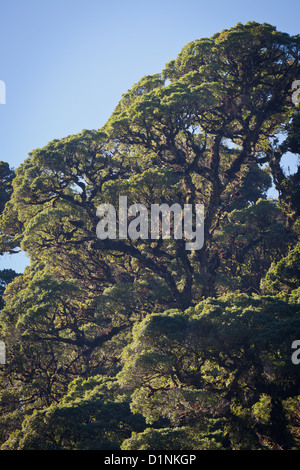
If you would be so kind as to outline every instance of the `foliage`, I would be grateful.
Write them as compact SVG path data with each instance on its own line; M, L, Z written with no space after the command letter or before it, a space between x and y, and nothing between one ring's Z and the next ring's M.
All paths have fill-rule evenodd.
M294 289L300 287L299 283L300 275L300 246L299 241L294 248L289 252L287 256L282 258L276 263L272 263L272 264L265 277L261 282L263 289L272 293L277 293L283 291L290 292Z
M284 300L279 297L254 296L229 294L217 299L207 299L184 312L176 311L150 315L133 329L133 342L124 349L123 358L124 365L118 377L123 386L132 389L132 410L143 414L150 425L163 416L174 425L196 423L200 421L205 429L205 422L221 416L227 420L222 430L226 429L235 448L259 447L289 446L293 441L287 427L282 425L284 421L283 402L288 399L298 400L300 380L299 371L291 361L291 346L296 331L299 331L299 297ZM248 430L248 435L242 442L240 434L242 428Z
M162 449L171 451L178 450L220 450L221 448L220 444L212 437L202 437L197 434L197 429L191 429L187 427L181 427L179 428L172 428L154 429L148 428L142 433L132 433L131 438L124 441L122 445L122 450L160 450Z
M299 339L299 170L287 175L282 166L282 158L299 152L299 113L292 102L292 83L300 72L300 36L290 36L265 23L248 22L187 44L162 72L144 77L124 94L106 124L100 130L88 130L49 142L45 147L33 150L14 172L5 162L0 164L1 253L25 250L31 263L20 276L8 270L2 271L0 333L7 346L7 364L0 369L0 447L5 450L50 449L198 450L207 449L299 449L299 367L291 361L293 341ZM127 196L127 204L180 204L204 204L204 246L198 250L185 250L185 240L170 238L99 239L96 234L98 205L109 203L118 208L119 196ZM278 190L278 199L268 199L269 188Z
M30 415L25 418L21 430L12 434L3 446L3 450L100 450L106 449L117 450L125 438L131 435L132 430L144 430L143 419L133 416L130 411L126 397L118 396L118 388L115 380L107 377L96 376L87 380L78 379L70 384L68 392L60 402L42 410L36 410Z

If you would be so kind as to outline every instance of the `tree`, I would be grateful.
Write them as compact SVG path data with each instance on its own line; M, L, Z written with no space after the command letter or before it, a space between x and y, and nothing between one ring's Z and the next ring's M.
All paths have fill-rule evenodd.
M261 284L264 291L271 294L283 292L291 293L294 290L300 287L299 281L300 277L300 243L298 242L296 246L289 252L287 256L280 259L277 263L273 262L264 279L261 280Z
M14 171L9 167L8 163L0 161L0 214L2 214L4 210L6 204L9 200L12 192L12 182L15 175ZM4 307L3 295L5 288L14 278L17 275L15 271L11 269L4 269L0 271L0 310ZM0 256L4 254L5 250L5 247L0 247L4 250L0 254Z
M10 168L8 163L1 161L0 162L0 213L2 213L4 209L5 205L9 199L12 191L12 181L14 177L14 171Z
M299 69L299 38L280 33L272 26L250 22L201 40L192 42L183 49L175 61L171 61L161 74L145 77L127 93L123 97L104 129L117 143L142 150L154 164L169 168L181 180L179 196L180 202L203 202L206 208L205 225L205 246L195 255L196 263L188 255L178 261L182 267L182 289L177 293L175 286L172 293L184 308L191 303L192 278L195 271L207 280L202 290L204 295L214 295L215 279L218 256L213 247L214 232L225 212L222 202L228 198L228 194L235 195L240 185L241 171L250 164L271 162L272 139L293 112L290 92L292 82Z
M186 308L193 303L192 292L196 273L206 282L197 288L205 295L214 295L220 256L214 245L215 232L226 213L228 200L236 198L244 175L248 168L271 161L273 137L292 116L294 109L291 99L291 85L299 70L299 39L277 31L270 25L251 22L219 33L210 38L193 42L185 46L175 61L170 62L162 73L145 77L124 95L111 117L101 131L84 131L79 135L52 142L43 149L37 149L17 171L11 211L16 211L24 226L22 245L33 257L38 251L59 258L67 250L69 260L70 246L93 247L99 253L117 252L131 259L166 282L174 303ZM117 197L126 188L130 176L132 184L145 184L147 189L146 199L154 193L148 177L151 170L156 174L158 191L161 171L163 171L167 190L154 202L169 201L194 204L203 202L205 209L205 243L202 249L191 253L183 250L182 240L153 243L128 242L121 240L98 240L95 234L96 218L95 211L98 204L110 201L112 185ZM108 273L107 261L102 263ZM137 196L133 194L133 202L137 202Z
M266 274L272 263L280 260L295 243L296 237L286 228L285 214L275 201L261 199L241 210L235 209L228 214L225 224L220 224L220 228L216 233L215 243L219 248L220 264L217 279L219 293L233 291L261 293L260 281Z
M182 451L187 450L219 450L223 447L211 436L207 437L200 437L196 429L193 430L189 428L182 427L180 428L173 428L155 429L147 428L144 432L140 433L133 432L131 437L123 441L122 450L148 450L153 451L157 450L159 451L164 450L171 451L178 450Z
M158 436L169 446L172 435L180 448L187 437L194 447L257 448L297 446L292 414L297 412L296 397L299 384L295 368L288 357L292 337L298 330L296 281L290 285L283 297L274 295L285 285L290 271L283 275L280 265L276 268L276 289L268 296L274 263L284 264L295 248L299 233L299 221L297 217L298 171L291 178L285 175L279 163L287 151L297 151L298 122L291 98L291 86L299 71L299 37L279 32L272 25L250 22L190 43L160 73L144 77L124 95L107 123L99 130L84 130L34 150L16 170L0 222L2 247L5 251L25 250L30 257L30 267L6 286L0 321L1 333L6 339L8 363L1 371L1 437L4 447L23 448L38 447L43 438L46 447L77 448L85 446L73 425L70 440L63 438L72 409L84 432L88 430L101 445L132 447L154 446ZM122 194L132 204L204 205L204 246L198 250L186 250L184 238L99 239L96 234L98 205L111 203L116 207ZM92 431L96 410L83 390L80 408L64 406L70 384L78 378L87 381L99 376L113 379L118 375L121 386L130 388L132 410L143 414L151 428L121 434L115 429L111 439L109 411L128 414L129 400L121 404L115 396L106 409L105 429ZM279 202L267 200L267 192L273 182L280 193ZM276 140L281 132L284 139L280 148ZM50 435L43 422L49 423Z
M205 300L183 312L178 310L167 311L162 314L152 314L134 327L132 343L125 348L123 355L123 367L118 376L121 384L125 389L133 390L131 407L133 411L144 415L147 423L153 424L162 417L167 419L172 428L177 427L183 432L192 432L198 429L199 442L210 434L213 428L219 431L218 441L225 449L228 445L231 449L289 449L299 446L299 435L291 433L292 423L288 418L288 408L293 404L296 409L299 397L299 375L297 367L291 362L291 345L295 337L295 331L300 332L298 294L290 298L228 294L222 298ZM141 442L147 442L140 435ZM174 428L169 433L171 439ZM167 436L170 430L164 429ZM139 442L136 437L133 442Z
M299 166L293 175L286 175L280 165L281 158L288 153L291 154L299 154L300 146L300 113L296 110L286 124L283 126L286 138L280 145L277 139L272 149L268 151L270 168L272 173L275 186L279 194L279 200L287 215L290 226L293 225L300 216L299 197L300 170Z
M144 419L140 416L133 416L130 410L127 397L121 394L116 379L105 377L97 376L86 380L78 379L70 384L68 392L60 402L42 410L36 410L33 414L26 416L21 430L13 433L3 446L1 450L118 450L123 440L130 436L133 430L142 432L144 428Z

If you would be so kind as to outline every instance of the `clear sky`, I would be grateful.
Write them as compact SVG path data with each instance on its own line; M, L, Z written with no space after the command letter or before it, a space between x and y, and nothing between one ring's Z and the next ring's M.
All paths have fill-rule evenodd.
M0 0L0 79L6 83L6 105L0 104L0 160L9 162L11 167L16 168L23 162L29 152L38 147L42 147L53 139L77 133L84 129L99 129L107 120L124 92L145 75L160 72L168 61L176 58L181 49L190 41L211 35L224 29L249 21L266 22L276 26L278 30L294 35L300 33L300 0L271 1L259 0L246 1L240 0L152 0L148 2L133 0ZM27 259L17 256L1 256L0 268L9 267L22 272Z

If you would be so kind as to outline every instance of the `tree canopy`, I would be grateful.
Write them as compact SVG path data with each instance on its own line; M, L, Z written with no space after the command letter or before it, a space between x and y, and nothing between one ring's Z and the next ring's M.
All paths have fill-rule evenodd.
M1 252L27 251L31 262L22 275L3 272L5 290L0 317L0 334L7 346L7 364L1 367L0 404L1 449L52 449L196 450L209 449L299 449L299 428L300 366L292 361L292 343L300 338L299 293L299 169L288 175L281 164L284 157L299 154L300 114L292 99L292 83L300 74L300 36L291 36L266 23L249 22L189 43L160 73L144 77L123 95L106 124L100 130L88 130L49 142L45 147L33 150L14 172L1 162ZM97 238L97 207L107 203L117 207L120 195L127 197L128 204L204 205L204 244L199 250L186 249L184 239L170 238ZM275 189L279 197L269 198L269 189Z

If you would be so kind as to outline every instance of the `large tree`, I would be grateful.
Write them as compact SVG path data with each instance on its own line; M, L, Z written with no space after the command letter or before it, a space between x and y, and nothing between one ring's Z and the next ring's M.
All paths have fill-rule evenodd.
M297 197L299 172L288 178L281 167L281 158L290 151L298 152L298 117L292 99L292 83L300 72L299 56L300 38L277 31L273 26L251 22L190 43L158 74L144 77L125 94L104 127L99 130L88 130L51 142L43 148L33 150L16 171L12 183L13 191L3 210L0 223L2 247L8 251L19 247L27 252L31 260L30 266L6 288L4 309L1 314L1 333L6 337L8 364L2 372L1 403L2 412L1 433L3 441L8 440L13 429L20 429L25 416L61 403L75 377L86 379L95 375L114 375L124 367L120 361L123 349L131 342L132 327L150 314L177 308L184 316L183 332L190 321L186 318L198 304L228 291L244 293L243 301L254 308L249 294L271 289L272 271L280 272L280 258L287 259L297 240L299 227ZM185 250L185 239L99 239L96 234L98 205L108 203L118 207L119 196L126 195L129 204L142 203L148 208L153 204L204 204L204 246L198 250ZM231 398L248 413L254 404L256 412L272 400L272 413L280 413L282 399L294 396L294 384L298 383L293 375L285 396L270 394L258 356L226 351L223 359L220 350L214 350L208 373L215 363L216 382L210 385L221 393L227 377L236 387ZM180 387L170 390L193 418L193 399L198 410L201 396L205 415L215 403L207 382L202 388L204 370L194 364L177 369L183 380L173 375L173 379L196 389L182 392ZM235 307L230 303L226 339L229 344L230 329L249 332L249 349L267 351L267 343L256 342L257 331L251 324L258 319L256 313L234 320ZM251 403L241 398L242 381L250 375L251 359L260 366L255 385L255 398ZM173 427L178 417L166 401L158 404ZM178 442L194 435L190 421L175 435ZM193 445L205 446L212 429L208 423L197 442L196 436ZM267 200L267 192L273 182L280 193L280 202ZM127 447L159 435L147 432L123 445ZM275 428L266 432L266 439L279 446ZM248 362L243 370L231 371L242 357ZM195 360L204 361L206 357L201 349L193 352ZM145 404L147 417L151 406L151 387ZM291 440L287 429L282 441L285 447ZM25 434L27 420L19 437L27 446ZM260 313L264 314L264 298L258 301ZM284 350L280 342L272 357ZM251 420L255 445L259 441ZM51 427L58 416L56 410L51 417ZM296 307L288 305L287 310L293 314ZM283 137L280 148L277 140L281 133ZM161 367L170 367L168 362L159 363ZM174 320L166 314L167 325ZM178 355L183 346L179 337ZM37 415L28 424L35 426ZM219 439L212 446L225 443Z
M275 136L279 133L295 111L291 98L292 83L299 72L299 37L291 37L278 31L268 24L247 23L200 40L189 43L181 52L176 59L168 64L161 74L145 77L125 94L105 127L109 136L132 151L132 159L139 148L153 165L167 169L178 178L178 198L182 204L201 202L205 204L205 243L203 248L195 253L193 259L177 245L177 258L181 268L181 287L171 286L174 297L185 307L191 303L192 280L195 272L199 272L206 281L203 287L203 295L215 294L215 274L220 261L213 244L215 233L232 199L238 196L243 180L243 171L251 165L273 162ZM165 268L167 264L157 258L157 266Z
M89 252L89 263L84 271L93 278L100 265L109 283L110 270L102 253L120 253L165 281L174 302L186 308L193 302L192 292L196 275L201 277L201 295L214 295L216 291L216 276L220 261L220 255L214 244L216 232L247 179L247 169L273 161L274 139L295 112L291 97L292 82L299 72L299 39L280 32L268 24L247 23L191 43L184 47L176 59L168 64L161 74L145 77L124 95L108 122L101 131L84 131L79 135L53 141L44 148L35 150L17 171L12 199L4 218L7 233L11 234L10 240L22 238L22 245L32 257L52 256L57 262L62 258L70 260L72 250ZM98 240L95 233L97 205L103 202L117 202L117 196L126 192L132 202L172 202L196 204L203 203L205 207L205 242L202 249L192 252L186 251L182 240L152 241ZM23 225L23 234L16 228L20 221Z

